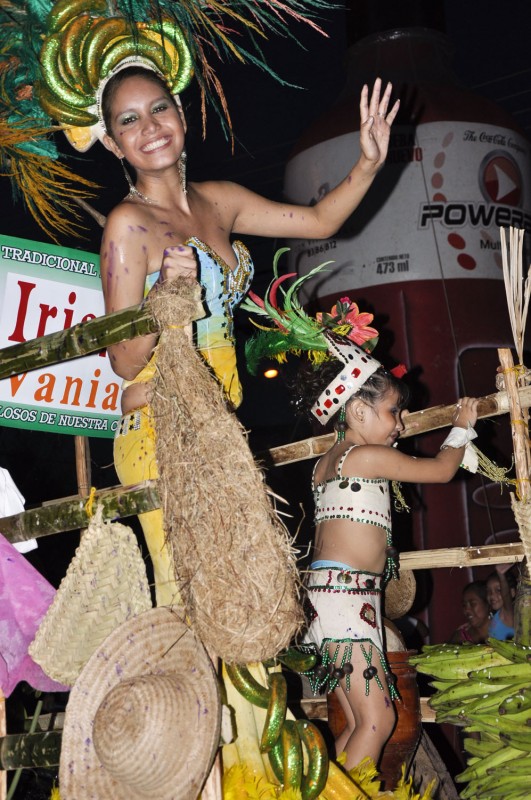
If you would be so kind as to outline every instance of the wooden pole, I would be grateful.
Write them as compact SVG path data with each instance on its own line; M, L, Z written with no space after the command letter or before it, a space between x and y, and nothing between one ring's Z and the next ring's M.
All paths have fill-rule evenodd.
M90 495L91 483L90 445L87 437L75 435L74 438L76 473L78 493L80 497L87 497ZM87 529L85 527L80 530L80 537L83 536Z
M133 307L75 325L70 328L0 350L0 379L48 366L99 351L108 346L146 334L159 332L158 326L144 305L133 306Z
M47 768L57 766L59 762L62 732L57 730L31 733L4 735L0 739L0 770L12 770L28 768Z
M530 476L530 454L527 422L522 411L522 405L520 401L518 382L511 351L506 348L498 348L498 354L504 374L505 388L509 401L510 419L515 461L515 467L519 500L528 501L531 495Z
M85 498L76 496L49 502L37 508L0 519L0 529L5 537L12 543L21 542L31 539L71 530L78 530L87 526L88 518L85 508ZM103 519L124 518L137 515L160 507L160 501L156 489L156 481L146 481L142 483L128 487L117 486L97 491L94 498L94 504L101 503L103 507Z
M336 437L335 433L330 433L273 448L266 452L258 455L266 465L282 465L321 456L332 446ZM409 414L404 417L405 429L402 433L400 438L405 438L452 425L456 410L456 403L445 406L436 406ZM478 418L486 418L509 412L509 401L507 392L499 392L479 398L478 406ZM518 389L519 400L522 407L531 407L531 385Z
M75 435L74 438L76 471L78 492L81 497L89 497L91 486L91 476L90 449L87 437Z
M106 216L97 211L95 208L82 198L78 197L72 197L73 201L76 203L87 213L103 228L106 222Z

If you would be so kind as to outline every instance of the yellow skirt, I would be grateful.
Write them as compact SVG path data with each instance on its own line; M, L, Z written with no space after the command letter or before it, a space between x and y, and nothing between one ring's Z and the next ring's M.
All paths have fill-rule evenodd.
M123 416L117 428L114 443L114 461L119 480L124 485L132 485L147 480L157 479L159 474L156 460L155 441L155 432L152 422L151 408L147 405ZM139 514L139 520L141 524L154 569L156 601L157 606L181 605L180 595L176 584L172 553L166 542L163 517L161 509Z

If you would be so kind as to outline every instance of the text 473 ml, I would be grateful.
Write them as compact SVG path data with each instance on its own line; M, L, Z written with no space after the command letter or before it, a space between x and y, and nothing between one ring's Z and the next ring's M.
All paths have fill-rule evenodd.
M400 254L381 257L376 259L376 274L380 275L409 272L409 253L405 254Z

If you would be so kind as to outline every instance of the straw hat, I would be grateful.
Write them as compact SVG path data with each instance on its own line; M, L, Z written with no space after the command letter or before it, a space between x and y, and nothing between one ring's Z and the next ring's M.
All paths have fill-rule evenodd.
M391 580L386 584L384 595L385 616L391 620L396 619L408 613L412 606L415 599L416 589L416 579L412 570L400 570L399 578Z
M168 608L161 607L149 610L123 624L110 635L88 661L71 692L65 715L59 775L61 800L189 800L197 798L209 772L219 744L221 711L217 679L211 662L202 644L178 615Z

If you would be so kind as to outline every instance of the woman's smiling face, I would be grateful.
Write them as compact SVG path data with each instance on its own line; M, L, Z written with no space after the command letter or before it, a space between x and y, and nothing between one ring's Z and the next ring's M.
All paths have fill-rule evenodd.
M479 628L486 623L489 617L489 607L486 601L481 598L474 590L466 590L463 595L463 612L468 624L476 628Z
M498 578L492 577L487 580L487 597L490 607L493 611L497 611L501 609L503 605L503 601L500 582Z
M185 129L181 113L169 91L154 81L140 76L131 76L124 80L114 91L110 105L111 117L111 126L108 144L118 157L124 157L134 168L147 171L156 170L175 164L183 150Z

